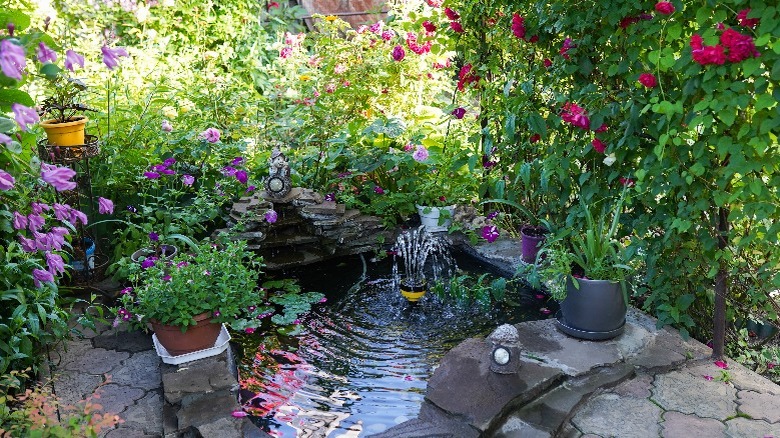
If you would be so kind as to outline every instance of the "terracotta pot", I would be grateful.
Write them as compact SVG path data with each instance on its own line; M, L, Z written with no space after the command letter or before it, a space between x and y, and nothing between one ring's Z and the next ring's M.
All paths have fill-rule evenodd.
M425 294L427 289L427 281L425 281L421 284L407 284L410 283L407 279L402 279L400 286L400 291L403 297L407 299L411 303L415 303L419 301Z
M40 126L46 131L47 137L47 143L50 145L67 147L68 146L80 146L85 144L85 126L88 121L88 117L80 116L65 122L57 122L55 118L40 122Z
M542 245L546 239L547 230L545 228L537 227L523 227L521 230L521 235L522 239L521 246L522 258L523 262L533 264L536 262L537 255Z
M577 279L579 287L575 286L571 275L566 282L567 292L566 298L560 303L560 317L558 321L558 328L571 336L591 340L603 340L617 336L623 332L627 309L620 283L606 280Z
M151 321L152 327L159 342L167 351L172 356L176 356L214 347L215 344L221 330L221 324L209 322L212 318L212 312L206 312L193 317L196 321L196 325L187 327L186 331L183 334L180 326L175 326L162 324L157 321Z

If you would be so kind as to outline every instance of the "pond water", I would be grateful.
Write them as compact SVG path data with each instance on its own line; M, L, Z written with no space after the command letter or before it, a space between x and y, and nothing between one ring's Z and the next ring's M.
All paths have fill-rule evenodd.
M294 339L278 339L259 345L254 358L244 358L243 365L251 368L243 385L259 392L242 391L242 402L251 407L255 423L276 437L358 437L377 433L416 416L423 401L427 380L445 353L466 338L487 335L500 324L539 319L549 317L540 309L549 304L546 297L519 287L511 287L508 296L517 305L495 304L489 308L440 300L429 292L417 305L409 305L393 286L391 261L370 262L360 257L339 262L307 267L297 272L286 272L283 276L297 278L305 290L314 290L326 294L327 300L299 322L304 332ZM487 269L466 258L458 257L458 266L475 277L484 273Z

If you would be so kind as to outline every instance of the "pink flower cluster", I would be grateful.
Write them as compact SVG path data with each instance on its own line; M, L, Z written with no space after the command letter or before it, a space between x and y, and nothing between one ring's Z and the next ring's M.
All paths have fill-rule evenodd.
M455 11L449 8L444 8L444 12L447 17L450 21L450 27L454 32L459 33L463 33L464 29L458 20L460 19L460 15Z
M432 41L430 40L425 41L422 45L418 44L418 38L417 34L412 32L408 32L406 37L406 41L407 45L411 51L419 55L430 52Z
M570 56L568 53L569 49L576 47L571 38L566 38L560 50L559 49L559 54L563 56L566 60L570 60Z
M727 61L734 63L747 59L760 56L760 55L751 36L742 34L732 28L728 28L720 35L719 44L712 46L704 45L703 38L697 34L693 34L690 39L693 60L701 65L722 65Z
M524 17L523 17L516 13L514 13L512 17L511 26L512 31L515 36L521 40L525 40L526 30L524 22Z
M589 129L590 123L586 110L574 103L566 102L563 107L561 117L563 121L585 130Z
M744 9L740 11L737 15L737 19L740 26L750 28L755 28L759 24L760 20L759 18L746 18L751 9L747 8L749 9Z
M477 83L480 79L480 77L472 73L473 65L469 63L464 65L459 72L459 79L457 84L457 88L460 92L464 90L465 86L473 83Z

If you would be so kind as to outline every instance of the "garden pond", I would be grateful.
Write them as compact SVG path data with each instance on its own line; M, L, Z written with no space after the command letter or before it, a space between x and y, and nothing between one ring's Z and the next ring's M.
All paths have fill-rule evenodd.
M482 306L476 303L458 303L451 299L443 300L429 291L419 303L410 304L399 293L393 279L391 257L378 261L355 257L284 272L285 277L297 278L304 290L314 290L326 294L326 300L298 322L299 334L294 337L270 337L253 349L259 337L241 335L240 343L252 345L247 351L255 351L254 358L247 354L241 361L241 401L257 425L274 436L285 437L308 436L365 436L377 433L416 416L424 398L427 381L445 353L465 339L476 336L486 336L499 325L545 318L555 310L544 295L516 284L509 284L504 301ZM468 256L457 255L458 276L470 275L464 284L473 290L474 281L484 275L483 281L498 277Z

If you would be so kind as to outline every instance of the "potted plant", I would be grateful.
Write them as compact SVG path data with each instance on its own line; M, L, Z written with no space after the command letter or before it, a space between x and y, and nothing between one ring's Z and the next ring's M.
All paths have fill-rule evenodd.
M85 126L89 119L83 115L77 115L81 111L95 111L79 102L79 95L86 90L86 85L78 79L67 77L58 73L46 76L50 85L50 93L39 107L39 115L43 117L48 115L54 118L41 121L40 125L46 132L48 145L65 147L85 145Z
M246 243L242 241L233 241L220 246L209 241L196 245L194 254L183 252L169 260L156 260L153 264L136 265L131 273L131 278L136 286L123 290L116 313L118 318L145 328L149 322L160 344L173 356L184 354L213 347L221 329L221 323L225 323L238 330L259 326L261 321L256 316L270 310L262 304L263 299L256 290L261 264L261 260L245 249Z
M559 231L545 243L538 256L536 266L531 269L530 281L537 288L544 283L549 289L553 298L560 301L561 312L558 318L558 326L561 331L579 338L594 340L609 339L623 332L628 300L628 279L635 270L633 259L635 248L620 241L618 236L622 207L626 198L627 187L623 191L613 209L605 210L598 219L594 218L588 205L581 203L581 212L584 219L584 228L578 232L568 229Z

